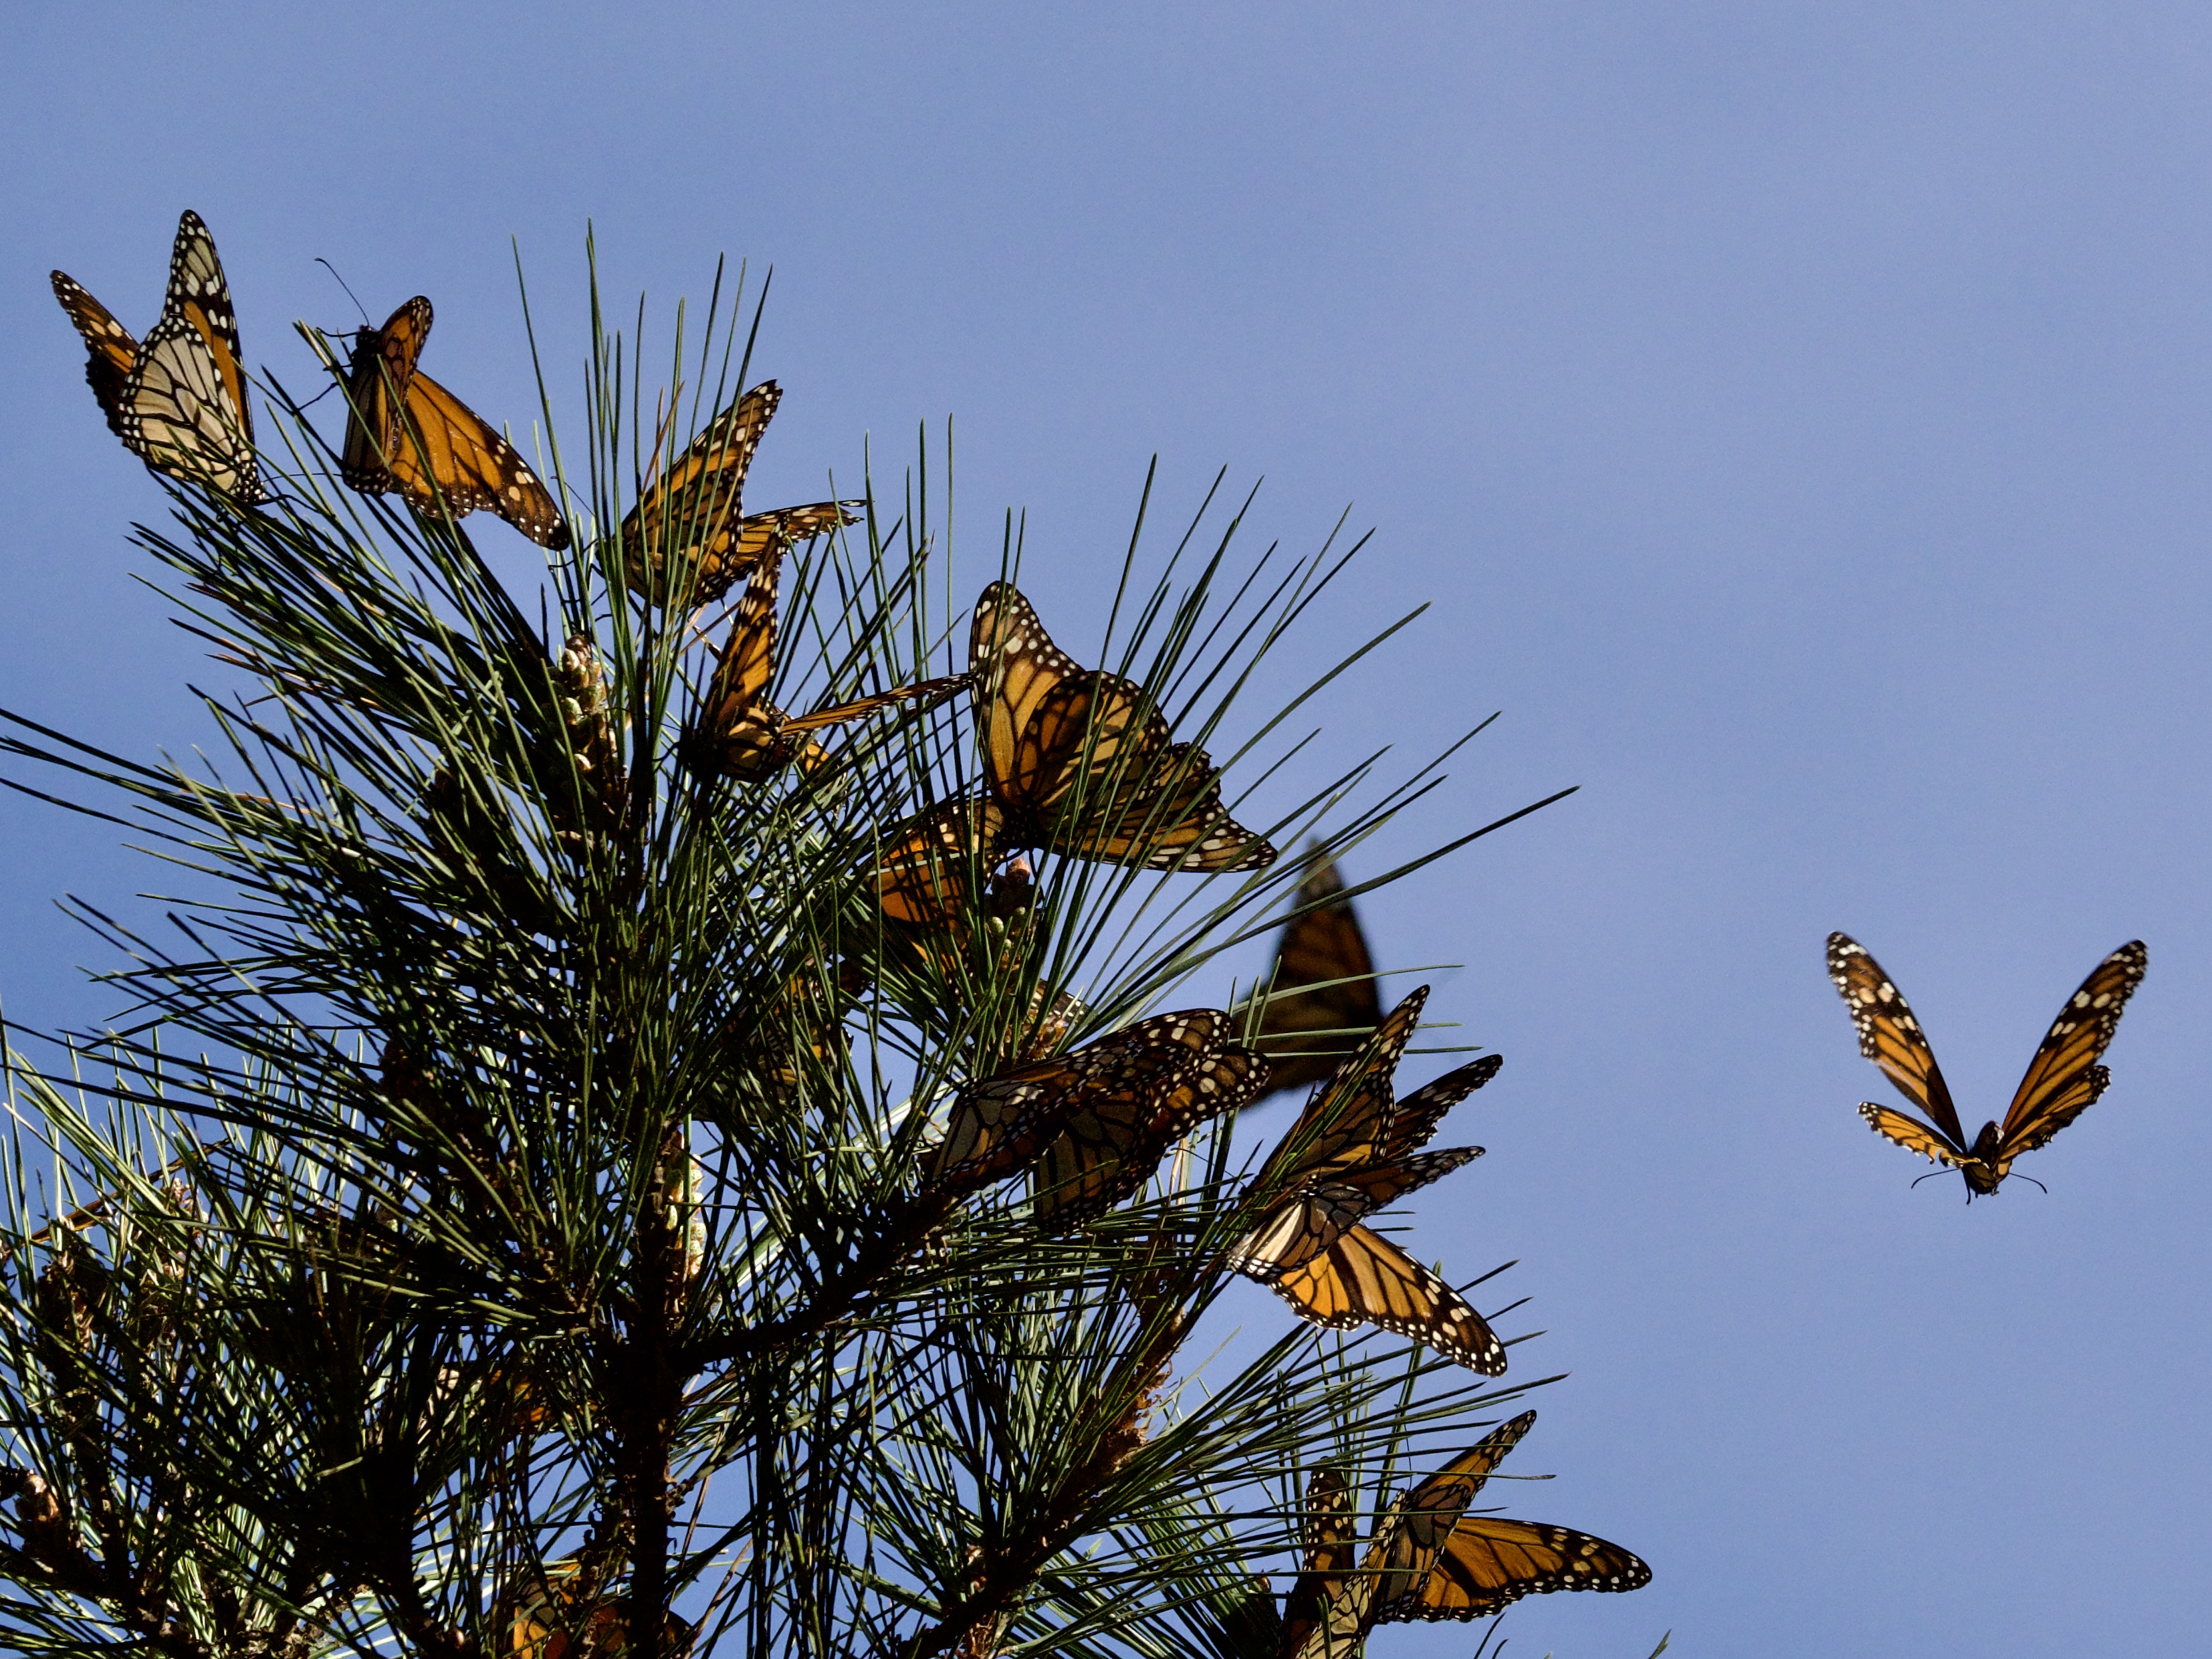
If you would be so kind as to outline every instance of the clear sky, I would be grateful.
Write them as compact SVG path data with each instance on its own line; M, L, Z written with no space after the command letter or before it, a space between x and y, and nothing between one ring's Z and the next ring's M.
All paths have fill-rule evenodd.
M1645 1554L1656 1583L1634 1596L1549 1596L1511 1616L1516 1653L1640 1659L1665 1627L1691 1656L2045 1656L2200 1650L2212 1473L2207 1412L2207 737L2212 456L2212 11L2161 3L1299 5L56 6L16 9L0 76L8 234L0 242L0 703L142 757L203 734L178 686L211 672L131 573L124 529L162 501L100 423L46 271L65 268L140 331L153 319L178 211L196 208L218 238L252 358L307 380L290 319L354 324L325 256L378 317L418 290L437 302L432 370L496 420L533 411L507 239L519 238L556 374L574 362L586 221L616 295L701 294L722 250L776 270L757 368L786 386L756 499L803 501L951 412L973 570L1007 503L1029 510L1028 591L1069 645L1107 589L1151 455L1172 518L1226 465L1264 540L1315 544L1347 502L1377 541L1310 641L1314 656L1431 600L1401 649L1346 679L1322 711L1331 750L1425 756L1492 708L1506 711L1373 864L1576 782L1582 793L1364 908L1383 964L1454 962L1431 1007L1508 1061L1446 1131L1491 1152L1421 1200L1415 1243L1465 1277L1513 1255L1515 1369L1571 1370L1515 1463L1558 1480L1508 1490L1518 1513L1595 1530ZM1929 1029L1971 1127L2001 1108L2059 1001L2105 951L2141 935L2151 969L2112 1053L2112 1092L1990 1203L1875 1139L1852 1108L1888 1091L1857 1053L1820 950L1840 927L1895 972ZM17 1020L91 1022L107 1006L73 971L100 952L51 908L64 890L112 904L158 881L103 827L0 798L0 992ZM1378 1638L1376 1659L1463 1654L1465 1632L1441 1626ZM488 528L519 574L535 550Z

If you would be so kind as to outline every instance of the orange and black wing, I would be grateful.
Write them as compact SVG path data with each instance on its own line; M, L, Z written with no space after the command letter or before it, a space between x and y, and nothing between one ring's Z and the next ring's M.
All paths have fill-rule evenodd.
M1273 1284L1289 1273L1304 1266L1367 1216L1483 1154L1481 1147L1465 1147L1416 1155L1396 1164L1373 1166L1343 1174L1303 1189L1230 1250L1226 1265L1262 1283Z
M1862 1103L1858 1111L1872 1129L1894 1143L1948 1168L1963 1168L1979 1163L1969 1150L1953 1146L1939 1132L1910 1115L1873 1103Z
M1486 1376L1502 1376L1507 1368L1504 1346L1478 1312L1436 1273L1418 1263L1392 1243L1364 1227L1354 1225L1304 1265L1275 1279L1270 1286L1305 1319L1329 1328L1346 1329L1369 1324L1409 1337Z
M551 495L508 441L457 397L416 366L432 323L431 302L418 295L395 312L381 330L366 331L357 342L349 374L349 392L355 408L344 453L343 475L349 486L368 494L398 493L419 512L435 514L442 507L454 520L489 509L541 545L556 550L568 546L571 532Z
M1219 1043L1230 1017L1218 1014L1208 1042L1171 1075L1090 1097L1065 1121L1035 1170L1035 1216L1047 1231L1061 1231L1096 1218L1139 1191L1170 1149L1205 1119L1240 1109L1254 1094L1265 1073L1264 1061L1249 1049Z
M621 538L629 586L656 602L688 587L691 604L713 603L752 562L738 549L743 484L752 458L781 400L781 388L773 380L754 386L715 416L680 456L644 489L623 525ZM767 538L753 551L755 556L775 542Z
M787 719L783 723L785 732L804 732L848 722L901 702L933 700L966 685L965 675L940 678L921 682Z
M1378 1024L1382 1014L1370 951L1350 901L1336 897L1344 885L1334 863L1316 858L1297 895L1297 913L1285 927L1278 945L1271 991L1255 1042L1271 1059L1270 1091L1309 1087L1328 1077L1347 1051Z
M1528 1411L1512 1419L1408 1492L1399 1509L1397 1524L1380 1540L1367 1565L1380 1571L1370 1624L1402 1616L1413 1605L1462 1515L1497 1466L1533 1425L1536 1413Z
M49 274L55 295L78 331L88 353L85 375L111 429L120 438L125 434L122 410L123 389L137 360L137 341L102 304L66 274L56 270Z
M162 313L134 356L117 398L122 441L154 470L222 490L251 503L267 499L259 481L241 349L230 295L211 236L198 216L187 210L179 220Z
M1827 944L1827 970L1845 1000L1859 1036L1862 1054L1877 1066L1909 1100L1926 1113L1954 1157L1946 1162L1960 1163L1971 1156L1964 1132L1947 1085L1923 1030L1893 981L1863 946L1839 932L1831 933ZM1868 1103L1862 1112L1887 1110ZM1876 1121L1875 1127L1886 1134L1891 1132Z
M783 740L787 722L765 698L776 669L778 583L782 551L780 547L753 568L745 592L734 609L731 629L685 753L701 772L757 779L779 768L796 752L796 746Z
M2137 939L2123 945L2103 960L2068 1000L2039 1047L2004 1117L1996 1162L1999 1176L2014 1157L2043 1146L2099 1097L2109 1083L2109 1072L2099 1061L2112 1041L2126 1004L2142 979L2147 967L2147 949Z
M1027 599L1008 583L988 586L977 602L971 631L970 666L988 787L1023 842L1074 856L1147 868L1212 871L1260 868L1275 857L1273 847L1234 823L1220 803L1218 775L1202 750L1171 742L1167 724L1141 688L1117 676L1083 668L1053 643Z
M1650 1583L1650 1570L1641 1559L1617 1545L1569 1528L1491 1516L1462 1516L1419 1591L1383 1610L1375 1621L1471 1620L1492 1614L1526 1595L1571 1590L1629 1592Z
M1278 1659L1295 1659L1320 1637L1330 1611L1344 1601L1346 1580L1352 1571L1354 1555L1352 1497L1344 1474L1334 1468L1322 1467L1313 1473L1306 1493L1303 1532L1307 1548L1304 1565L1285 1601Z
M957 799L940 803L909 818L886 836L878 854L873 875L879 904L886 921L923 934L945 935L963 943L973 927L985 880L999 854L1003 817L994 805L987 801Z
M1310 1101L1263 1167L1259 1180L1263 1187L1299 1187L1372 1164L1388 1144L1395 1119L1395 1070L1425 1004L1427 987L1419 987L1394 1008L1360 1050L1338 1064L1328 1085Z
M1395 1105L1382 1155L1386 1160L1403 1161L1428 1142L1450 1109L1495 1077L1502 1066L1502 1055L1490 1054L1456 1069L1424 1086Z

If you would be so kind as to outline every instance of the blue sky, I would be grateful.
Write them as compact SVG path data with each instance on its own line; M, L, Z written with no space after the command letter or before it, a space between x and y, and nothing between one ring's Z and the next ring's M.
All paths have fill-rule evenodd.
M758 368L787 392L757 472L759 501L812 500L824 468L909 453L916 422L955 416L973 569L1008 503L1030 514L1024 585L1066 644L1109 587L1150 457L1171 519L1226 465L1262 538L1316 544L1346 505L1378 536L1312 653L1431 602L1401 650L1347 677L1322 713L1331 750L1425 756L1493 708L1506 713L1375 857L1408 853L1570 782L1582 793L1364 908L1383 964L1454 961L1431 1006L1509 1062L1446 1132L1491 1149L1419 1207L1416 1243L1467 1276L1513 1255L1516 1369L1571 1370L1515 1463L1559 1479L1510 1491L1520 1510L1630 1543L1657 1575L1638 1595L1545 1597L1510 1618L1517 1651L1638 1659L1668 1626L1686 1655L2180 1652L2201 1643L2201 1541L2212 1519L2202 1009L2212 988L2204 833L2212 403L2212 13L2178 4L1684 4L476 8L76 5L17 15L0 82L9 234L0 246L2 704L142 757L202 734L177 686L208 671L132 573L124 529L161 499L101 425L45 273L65 268L140 330L152 319L178 210L196 208L217 235L252 356L305 381L290 319L353 324L327 257L377 317L418 290L438 304L434 372L496 419L534 409L507 239L519 239L556 370L576 361L586 222L613 294L701 294L722 250L776 270ZM1998 1112L2058 1002L2106 951L2141 935L2152 957L2099 1104L1986 1205L1866 1132L1852 1106L1886 1095L1820 969L1825 933L1855 933L1897 975L1930 1030L1970 1126ZM105 1006L70 968L98 954L51 906L65 890L110 902L155 882L106 830L0 799L0 995L29 1024L92 1021ZM1379 1638L1377 1658L1463 1653L1464 1632L1445 1626Z

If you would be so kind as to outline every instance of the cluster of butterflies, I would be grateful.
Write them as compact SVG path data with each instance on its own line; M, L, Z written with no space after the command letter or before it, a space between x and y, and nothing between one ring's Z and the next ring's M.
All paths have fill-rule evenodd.
M2102 1095L2110 1082L2110 1070L2100 1062L2147 967L2147 949L2141 940L2129 941L2102 960L2067 1001L2042 1039L2002 1119L1988 1121L1970 1143L1925 1034L1897 987L1863 946L1838 931L1827 938L1827 965L1856 1024L1862 1050L1929 1121L1870 1102L1860 1103L1860 1114L1878 1133L1938 1164L1960 1171L1971 1199L1996 1193L2020 1155L2043 1146Z
M1278 949L1273 992L1249 1048L1231 1038L1246 1023L1243 1012L1195 1010L1152 1017L1069 1053L1024 1064L960 1090L926 1169L928 1188L954 1197L1026 1173L1036 1222L1057 1231L1089 1221L1142 1189L1170 1147L1206 1118L1237 1111L1277 1091L1320 1085L1253 1182L1264 1203L1257 1223L1225 1253L1224 1265L1270 1287L1310 1322L1340 1330L1370 1325L1409 1336L1486 1376L1505 1372L1506 1351L1486 1320L1443 1279L1363 1223L1371 1214L1482 1154L1481 1147L1424 1150L1449 1109L1497 1074L1502 1059L1488 1054L1397 1099L1395 1072L1427 999L1424 987L1383 1014L1366 945L1334 866L1316 859ZM1399 1500L1356 1567L1344 1477L1324 1468L1309 1494L1306 1566L1268 1643L1277 1659L1355 1654L1373 1625L1398 1620L1481 1618L1525 1595L1563 1589L1630 1590L1650 1582L1650 1570L1628 1551L1588 1534L1547 1524L1466 1513L1485 1479L1534 1420L1525 1413Z

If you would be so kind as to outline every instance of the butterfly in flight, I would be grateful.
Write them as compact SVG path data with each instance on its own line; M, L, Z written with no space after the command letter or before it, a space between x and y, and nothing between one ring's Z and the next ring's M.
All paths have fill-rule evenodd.
M700 773L757 781L770 775L805 751L811 758L823 752L807 733L859 718L899 702L939 696L965 684L964 675L933 679L814 711L803 716L788 716L765 698L776 669L778 580L785 544L779 540L755 563L700 714L684 744L685 759Z
M1502 1375L1507 1367L1504 1346L1480 1315L1437 1275L1361 1224L1365 1217L1482 1154L1479 1146L1422 1152L1449 1109L1496 1075L1503 1058L1491 1054L1449 1073L1401 1101L1395 1100L1395 1070L1425 1006L1427 988L1419 988L1394 1009L1360 1051L1342 1061L1261 1168L1254 1189L1276 1195L1257 1226L1230 1249L1226 1264L1275 1291L1308 1320L1334 1329L1371 1324L1415 1338L1486 1376Z
M1083 668L1054 645L1028 600L1008 583L994 582L976 602L971 632L970 665L976 716L982 731L985 780L1004 846L1034 848L1091 860L1155 869L1215 872L1259 869L1273 860L1276 849L1232 819L1219 801L1219 777L1202 750L1171 742L1168 724L1144 689L1120 676Z
M162 312L142 344L88 291L59 270L50 273L52 288L88 349L87 379L112 431L153 471L216 489L249 504L266 501L254 452L249 396L231 298L212 238L200 217L187 210L179 218Z
M1316 854L1296 896L1296 913L1283 932L1277 949L1272 986L1253 1044L1269 1057L1271 1070L1267 1087L1269 1093L1310 1087L1331 1075L1350 1044L1370 1035L1382 1018L1371 957L1350 901L1339 897L1344 884L1334 863Z
M776 381L767 381L751 389L715 416L674 463L645 488L621 527L621 543L629 586L653 603L665 605L679 597L692 606L714 603L769 551L857 522L856 502L824 501L746 516L741 511L743 485L751 459L783 395Z
M1212 1088L1193 1088L1190 1104L1176 1101L1181 1085L1219 1074L1232 1055L1251 1063L1257 1058L1226 1042L1233 1018L1220 1010L1194 1010L1150 1017L1074 1051L1027 1063L968 1085L956 1094L945 1136L933 1152L924 1185L931 1191L961 1195L1019 1173L1038 1160L1079 1115L1137 1126L1111 1151L1112 1168L1104 1170L1105 1153L1087 1164L1074 1159L1075 1176L1096 1177L1097 1187L1087 1194L1068 1193L1054 1212L1058 1225L1070 1225L1114 1202L1108 1191L1124 1196L1142 1184L1167 1148L1204 1114L1198 1103L1222 1097L1215 1110L1228 1109L1235 1065ZM1076 1211L1086 1198L1095 1207Z
M1996 1193L2020 1154L2042 1147L2102 1094L2111 1080L2108 1068L2099 1063L2147 966L2147 950L2140 939L2123 945L2101 961L2064 1005L2038 1048L2002 1121L1988 1121L1971 1145L1924 1033L1894 983L1863 945L1839 932L1827 940L1827 965L1856 1026L1863 1055L1875 1063L1929 1121L1872 1103L1861 1103L1860 1114L1879 1134L1962 1174L1971 1199Z
M456 520L487 508L541 545L556 550L568 546L571 532L550 493L506 438L417 366L434 319L430 301L418 295L397 309L380 329L365 329L357 336L345 377L350 410L342 459L342 476L349 487L368 495L398 493L419 512L434 516L441 507Z

